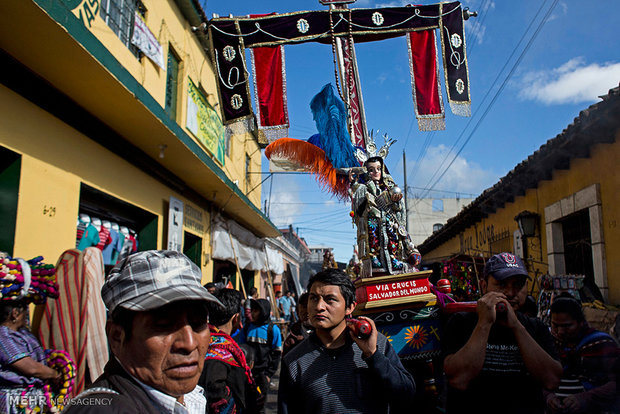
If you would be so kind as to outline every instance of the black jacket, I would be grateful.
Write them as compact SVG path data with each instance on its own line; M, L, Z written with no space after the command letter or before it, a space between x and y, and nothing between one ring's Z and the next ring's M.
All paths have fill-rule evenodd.
M80 394L80 398L74 399L63 413L75 414L84 413L105 414L109 413L120 414L136 414L159 413L160 411L143 387L134 380L122 367L113 356L106 365L103 374L84 392ZM94 399L98 399L98 403L94 403Z

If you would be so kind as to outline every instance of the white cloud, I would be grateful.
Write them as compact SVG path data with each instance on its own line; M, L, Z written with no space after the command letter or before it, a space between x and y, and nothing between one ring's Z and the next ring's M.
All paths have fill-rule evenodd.
M547 23L557 19L568 14L568 5L564 2L559 2L558 5L560 6L560 10L556 9L549 17L547 20Z
M284 227L294 223L298 218L302 211L303 206L302 201L299 197L300 189L295 179L290 176L284 175L275 175L273 185L271 189L271 201L269 209L269 217L276 227ZM263 200L269 199L269 183L266 181L262 188Z
M589 102L595 102L600 95L606 94L608 90L618 85L620 78L620 62L593 63L586 66L583 58L577 57L554 69L543 71L530 72L523 76L520 84L523 88L518 95L523 99L537 101L547 105Z
M498 175L489 170L486 170L476 163L469 161L461 156L458 156L450 168L436 185L437 189L448 191L465 193L478 194L498 181ZM433 174L442 163L448 152L449 148L443 145L433 147L429 147L425 156L420 162L420 166L414 166L417 170L413 183L408 182L408 184L417 187L426 187L429 183ZM434 182L453 157L452 153L446 160L442 169L433 179ZM437 196L437 192L432 192L424 197L430 197ZM416 192L422 192L416 188Z
M467 29L467 37L468 43L474 42L480 44L483 42L484 35L486 31L486 26L482 25L481 22L482 21L469 19L465 26Z
M388 76L389 75L385 72L383 72L378 76L376 77L375 81L380 85L381 85L387 80Z
M479 16L470 18L466 21L465 26L467 37L468 44L482 44L486 30L486 25L482 24L485 20L486 14L488 14L490 10L495 8L495 2L491 1L483 2L475 6L470 7L470 12L477 12ZM483 9L482 6L486 6Z
M382 2L378 2L375 7L377 8L392 7L402 7L412 3L411 2L410 0L396 0L398 1ZM359 2L360 1L356 2L359 3Z

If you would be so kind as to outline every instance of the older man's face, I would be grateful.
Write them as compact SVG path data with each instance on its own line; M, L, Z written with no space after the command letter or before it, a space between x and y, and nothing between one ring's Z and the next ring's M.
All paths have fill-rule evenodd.
M132 336L127 340L123 333L117 333L118 339L113 338L117 325L113 324L110 333L112 350L127 371L140 381L171 396L180 399L195 388L203 368L204 360L210 340L210 333L207 322L208 312L202 301L179 301L155 310L137 313L133 321Z

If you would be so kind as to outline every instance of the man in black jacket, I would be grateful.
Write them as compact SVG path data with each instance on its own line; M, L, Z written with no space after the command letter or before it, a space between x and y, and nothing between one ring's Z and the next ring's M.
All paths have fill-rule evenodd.
M116 265L102 287L102 296L110 315L105 329L113 356L105 367L104 372L87 390L72 400L66 413L164 413L205 414L206 400L202 388L196 384L201 374L210 337L207 302L221 303L200 284L202 275L200 269L184 255L175 251L147 251L133 254Z

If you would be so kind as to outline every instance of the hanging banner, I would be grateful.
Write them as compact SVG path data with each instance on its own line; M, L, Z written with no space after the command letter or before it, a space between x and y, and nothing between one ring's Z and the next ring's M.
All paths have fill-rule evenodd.
M286 84L284 64L284 50L282 46L252 49L251 59L254 76L256 107L258 114L257 120L259 128L265 135L269 143L277 139L287 137L289 124L286 94Z
M165 70L163 52L162 46L159 43L154 35L147 26L140 14L136 11L135 13L133 33L131 41L138 48L150 59L161 68Z
M215 156L220 163L224 166L224 136L225 128L218 114L208 102L200 90L194 84L189 78L188 80L187 120L186 125L187 129L202 143L211 154Z
M183 230L183 221L184 203L180 200L170 196L169 206L168 229L168 237L167 250L172 250L182 252Z
M409 32L407 38L412 86L416 117L420 131L445 130L445 116L439 80L440 80L438 58L436 48L435 34L433 30Z

